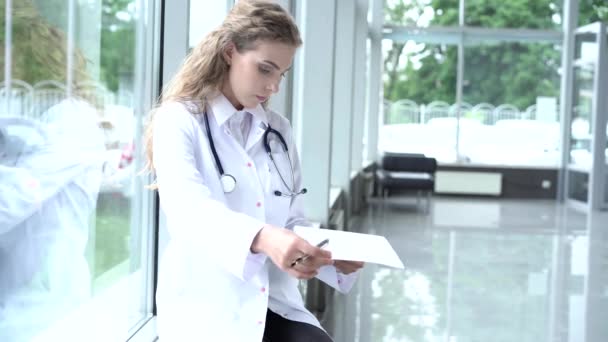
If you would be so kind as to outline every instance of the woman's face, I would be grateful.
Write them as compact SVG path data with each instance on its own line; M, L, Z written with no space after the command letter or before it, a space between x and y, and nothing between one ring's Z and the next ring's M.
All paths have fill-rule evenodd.
M279 90L279 85L285 74L291 67L296 48L292 46L284 43L260 41L255 44L255 48L239 53L235 48L229 49L226 53L226 59L230 65L228 81L222 89L224 94L239 111L243 107L254 107L268 99L271 95Z

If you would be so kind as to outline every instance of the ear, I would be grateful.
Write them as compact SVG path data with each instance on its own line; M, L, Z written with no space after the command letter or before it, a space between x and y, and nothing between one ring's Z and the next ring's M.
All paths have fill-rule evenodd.
M227 64L230 65L232 64L232 58L235 48L235 47L234 43L230 42L231 43L228 43L223 52L223 56Z

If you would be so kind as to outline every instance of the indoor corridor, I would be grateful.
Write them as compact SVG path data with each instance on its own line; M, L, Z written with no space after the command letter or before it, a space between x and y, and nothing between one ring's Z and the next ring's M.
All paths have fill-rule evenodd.
M451 197L437 197L433 199L429 216L416 212L412 198L389 198L391 204L373 203L355 224L359 231L386 236L405 264L405 271L370 265L365 267L355 289L347 296L335 295L336 310L334 314L337 341L426 341L473 342L490 341L595 342L606 341L608 330L605 320L608 309L608 242L607 235L608 213L596 212L590 216L551 201L492 200Z

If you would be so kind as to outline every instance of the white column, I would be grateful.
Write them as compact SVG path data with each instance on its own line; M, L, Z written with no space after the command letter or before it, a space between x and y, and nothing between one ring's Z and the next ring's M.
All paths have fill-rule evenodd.
M170 5L165 2L164 11L164 22L162 56L162 84L166 84L173 76L176 73L187 54L189 46L189 35L190 31L189 18L189 10L190 12L189 0L172 0Z
M380 118L383 112L383 104L382 69L382 31L384 11L382 0L371 0L370 4L372 15L371 14L372 21L370 27L370 36L371 42L370 57L368 65L369 74L368 101L367 114L368 118L367 123L366 162L374 162L377 158L377 150Z
M283 115L291 120L292 118L291 107L292 109L292 101L293 77L293 72L288 72L285 77L282 81L279 88L279 92L273 96L270 101L270 108ZM290 0L273 0L280 5L290 13L293 15L293 12Z
M163 40L161 61L162 67L161 84L166 85L178 70L188 51L189 45L189 35L190 27L188 18L190 9L189 0L171 0L171 4L164 2L163 15ZM158 251L159 259L163 257L164 251L169 240L166 218L163 211L159 211L159 224Z
M334 39L336 2L332 1L317 0L299 1L296 11L304 45L299 49L295 65L293 125L302 165L303 184L308 190L307 194L303 196L307 217L311 220L326 224L328 220L331 159L331 132L333 99L332 95L333 83Z
M353 94L354 88L353 84L354 56L353 52L355 32L355 3L351 0L337 0L336 32L335 39L334 87L333 92L334 101L333 106L332 153L331 185L342 189L348 196L350 184L352 136L351 128L353 119Z
M352 135L351 171L355 172L361 169L363 162L363 141L366 105L366 69L367 51L366 47L368 28L367 20L368 0L356 0L355 15L355 44L353 53L355 59L353 71L354 79L353 106Z

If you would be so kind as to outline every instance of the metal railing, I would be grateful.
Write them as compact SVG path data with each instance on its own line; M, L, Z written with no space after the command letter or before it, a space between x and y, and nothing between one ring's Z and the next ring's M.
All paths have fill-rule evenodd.
M427 124L437 119L446 118L462 118L475 120L483 124L489 125L493 125L502 120L535 120L537 115L537 105L532 105L522 110L511 104L502 104L495 106L489 103L481 103L474 105L464 102L452 104L442 101L433 101L427 104L418 104L414 101L409 99L402 99L391 103L388 99L384 101L384 124L398 124L402 123L417 124ZM554 112L557 113L557 105Z
M65 85L59 82L52 80L47 80L31 85L26 82L16 79L11 81L10 87L3 83L0 89L0 111L6 115L12 115L39 118L45 111L67 98L67 90ZM75 88L74 96L89 102L98 107L102 108L108 105L121 105L131 108L133 107L133 98L132 94L121 94L118 96L100 83L94 82L75 84Z

